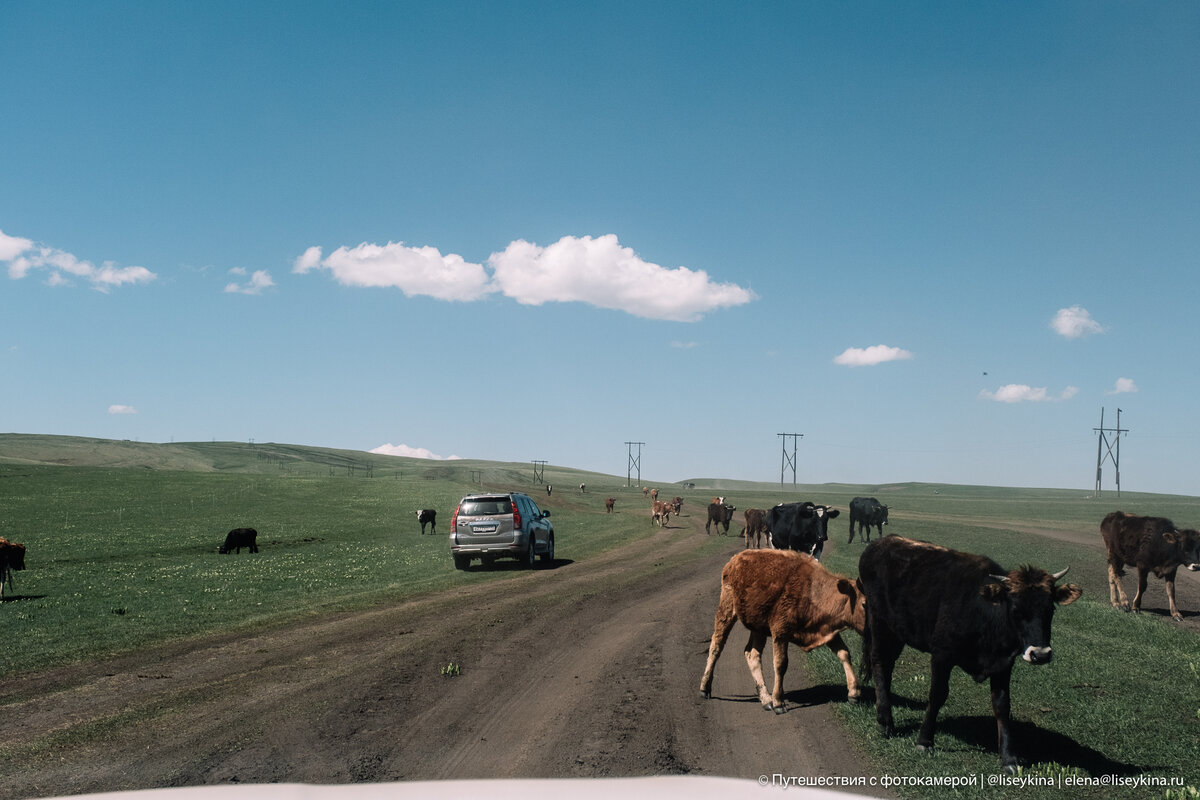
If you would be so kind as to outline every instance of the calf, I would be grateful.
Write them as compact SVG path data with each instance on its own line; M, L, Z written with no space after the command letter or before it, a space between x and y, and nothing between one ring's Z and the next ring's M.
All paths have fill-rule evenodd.
M247 528L238 528L230 531L227 535L224 544L220 546L218 552L222 554L227 554L233 551L239 554L242 547L248 547L250 554L259 552L256 542L257 533L255 529Z
M425 535L425 528L428 523L431 534L436 534L436 510L432 509L421 509L416 512L417 519L420 525L421 531L421 535Z
M649 495L652 501L658 501L659 492L657 489L651 489Z
M774 549L793 550L810 554L819 560L828 537L828 521L840 515L838 509L805 501L795 503L775 505L767 513L766 523L770 534L770 544Z
M615 502L616 498L608 497L605 501L606 513L612 513L615 506Z
M764 536L770 537L766 522L766 510L751 508L744 511L744 527L742 533L747 548L751 547L751 538L755 542L754 547L761 547Z
M25 567L25 558L26 548L24 544L9 541L5 538L0 537L0 597L2 599L5 585L11 583L11 571L23 571Z
M708 518L706 522L706 533L711 534L711 527L715 522L718 527L718 533L721 535L728 535L729 526L732 516L732 512L737 509L729 504L713 502L708 507Z
M836 653L844 668L849 699L856 700L860 694L849 652L839 633L848 627L862 632L865 624L864 596L860 585L843 576L832 573L810 556L794 552L765 550L738 552L722 571L721 590L707 662L700 686L702 697L710 698L714 668L735 622L739 621L751 632L745 650L746 659L764 708L784 713L782 684L788 663L787 650L790 642L807 652L825 644ZM761 656L768 634L772 641L775 679L773 691L768 695L761 669Z
M683 502L683 498L679 496L675 496L671 502L674 512L677 516L681 513L681 509Z
M849 542L853 544L856 533L855 525L858 525L857 533L862 535L864 542L870 542L871 527L876 527L881 538L883 534L882 527L888 524L888 506L882 505L874 498L855 497L849 504L850 536Z
M667 502L655 500L652 505L652 520L661 526L666 526L668 520L673 507Z
M931 664L929 700L917 738L918 750L932 750L938 712L948 697L950 674L956 665L978 682L990 679L992 707L997 724L998 748L1003 767L1014 771L1019 762L1010 744L1010 681L1013 664L1018 655L1030 664L1047 664L1053 656L1050 644L1051 622L1056 604L1068 605L1082 594L1078 585L1055 585L1067 570L1052 575L1031 565L1007 572L992 559L891 535L868 544L859 561L860 580L866 596L866 627L863 633L863 678L875 680L877 725L881 734L891 736L894 732L891 692L892 671L905 645L930 654Z
M1149 571L1164 580L1172 618L1182 622L1182 616L1176 604L1175 591L1175 579L1177 570L1181 565L1192 571L1200 570L1200 534L1193 530L1178 531L1170 520L1157 517L1141 517L1117 511L1107 515L1101 523L1101 533L1107 549L1109 568L1110 601L1115 608L1127 609L1131 607L1123 585L1124 567L1127 563L1136 567L1138 572L1138 588L1132 603L1132 610L1138 614L1146 587Z

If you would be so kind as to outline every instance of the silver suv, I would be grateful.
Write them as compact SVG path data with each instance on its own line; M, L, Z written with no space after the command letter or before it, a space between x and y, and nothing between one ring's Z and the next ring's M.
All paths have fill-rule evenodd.
M473 558L479 558L485 566L490 566L497 558L515 558L525 567L532 567L537 555L547 565L554 561L554 529L549 520L550 512L541 510L527 494L516 492L469 495L463 498L453 513L450 524L450 545L456 569L466 569Z

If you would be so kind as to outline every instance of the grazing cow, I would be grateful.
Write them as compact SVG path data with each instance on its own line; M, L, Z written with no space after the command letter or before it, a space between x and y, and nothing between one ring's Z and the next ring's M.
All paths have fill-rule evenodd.
M614 509L616 498L608 497L605 501L606 513L613 513Z
M546 486L546 490L547 496L553 495L552 494L553 488L551 484L547 484Z
M1101 523L1101 533L1108 552L1110 599L1113 607L1127 609L1131 607L1123 585L1124 568L1126 564L1136 566L1138 573L1138 588L1132 603L1132 610L1138 614L1150 571L1164 580L1172 619L1183 621L1175 597L1175 578L1178 567L1183 566L1190 570L1200 570L1200 533L1193 530L1178 531L1170 520L1157 517L1141 517L1117 511L1107 515Z
M257 533L255 529L247 528L238 528L232 530L228 533L224 543L217 551L222 554L227 554L233 551L239 554L242 547L248 547L250 554L259 552L256 542Z
M860 585L846 577L832 573L810 556L793 552L757 550L737 553L723 568L720 599L715 617L707 664L701 681L700 690L703 698L710 698L714 666L736 621L740 621L751 633L744 653L763 706L778 713L785 712L782 685L788 662L787 651L790 642L807 652L825 644L836 653L844 668L849 699L856 700L860 694L849 652L839 633L849 627L861 632L865 624L864 596ZM773 693L767 693L761 667L761 655L769 633L772 641L775 679Z
M839 509L808 502L775 505L767 513L766 523L770 534L770 543L773 548L784 550L794 550L808 554L819 560L825 543L828 538L828 521L840 515Z
M676 495L671 502L675 514L678 515L681 513L681 509L683 502L683 498Z
M652 520L661 526L665 526L669 520L669 517L673 507L667 502L655 500L652 505Z
M728 535L729 526L732 518L732 512L737 509L729 504L713 502L708 507L708 518L706 522L706 533L711 535L711 527L713 523L717 523L719 535Z
M870 542L871 527L878 527L879 537L883 536L882 527L888 524L888 506L882 505L874 498L855 497L849 504L850 536L849 542L854 543L856 532L855 525L858 525L857 533L863 536L864 542Z
M422 509L415 512L421 529L421 535L425 535L425 528L427 524L430 525L431 534L436 534L436 510L432 509Z
M650 490L649 496L652 501L658 501L659 492L656 488Z
M754 548L761 547L764 535L769 537L769 532L766 523L766 511L761 509L749 508L744 511L744 527L741 535L745 540L745 546L749 549L752 536L755 542Z
M1082 590L1074 584L1055 585L1067 570L1052 575L1031 565L1007 572L992 559L891 535L868 544L859 561L860 580L866 595L867 621L863 637L863 678L873 679L876 687L876 714L879 731L886 737L894 734L891 693L892 672L898 656L906 645L931 654L930 697L916 743L921 751L933 748L937 714L948 696L950 673L956 665L978 682L990 679L992 707L997 724L999 756L1005 769L1014 770L1019 763L1010 744L1010 681L1013 664L1018 655L1032 665L1051 661L1051 621L1056 604L1067 605L1079 597Z
M642 488L643 496L647 497L649 493L649 487L644 487Z
M585 493L586 491L586 484L582 482L579 486L579 488L581 493Z
M5 585L12 581L11 571L23 571L25 567L25 558L26 548L24 544L10 541L5 538L0 537L0 597L2 599Z

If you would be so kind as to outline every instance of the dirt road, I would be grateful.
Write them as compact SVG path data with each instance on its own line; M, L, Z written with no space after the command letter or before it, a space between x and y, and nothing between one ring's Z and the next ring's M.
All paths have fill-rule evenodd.
M832 705L846 702L845 685L814 685L797 657L787 675L789 713L777 716L759 707L737 635L718 664L711 701L698 693L724 562L741 544L732 536L727 551L709 557L695 552L705 534L696 516L683 515L644 539L595 559L572 564L565 546L554 568L517 571L499 581L461 580L461 588L393 607L317 618L254 635L221 636L147 650L136 655L9 680L0 689L0 743L17 756L0 765L0 798L23 798L172 786L275 782L334 783L488 778L597 777L692 774L745 778L754 785L761 774L863 776L873 773L832 716ZM21 751L52 734L53 747ZM461 673L447 678L440 671L453 662Z

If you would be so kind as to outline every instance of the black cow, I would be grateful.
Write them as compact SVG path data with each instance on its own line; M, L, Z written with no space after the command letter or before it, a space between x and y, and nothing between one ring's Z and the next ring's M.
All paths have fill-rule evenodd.
M425 528L426 524L430 525L431 534L436 534L436 510L432 509L421 509L416 512L417 519L420 525L421 531L421 535L425 535Z
M932 749L937 715L948 696L950 673L956 665L978 682L990 678L992 708L997 722L999 754L1004 767L1012 772L1019 763L1011 747L1009 730L1011 669L1017 656L1034 665L1051 661L1050 633L1055 604L1067 605L1079 597L1082 590L1074 584L1055 585L1067 570L1051 575L1031 565L1007 572L992 559L892 535L869 543L860 558L859 571L866 597L867 617L863 640L863 678L875 681L877 721L880 733L888 737L894 734L890 681L896 660L906 645L931 654L930 696L917 741L918 750Z
M257 530L250 528L240 528L229 531L223 545L219 547L218 553L227 554L232 551L240 554L241 547L248 547L250 554L259 552L256 542Z
M1101 526L1101 533L1107 549L1109 566L1110 601L1114 607L1139 612L1150 572L1164 580L1172 618L1182 622L1182 615L1177 606L1175 596L1175 577L1180 565L1191 571L1200 570L1200 533L1193 530L1178 530L1170 520L1159 517L1143 517L1116 511L1105 516ZM1137 567L1138 587L1131 606L1123 584L1124 568L1127 564Z
M0 537L0 598L2 598L6 583L12 583L11 571L21 571L25 569L25 558L26 548L24 544L9 541L5 538Z
M878 528L879 537L883 536L882 527L888 524L888 506L882 505L874 498L855 497L849 504L850 535L849 542L854 543L856 532L855 524L859 525L857 532L863 536L865 542L869 542L871 530L873 526Z
M709 504L708 509L708 519L706 522L706 533L711 533L711 527L714 522L718 527L718 533L722 535L728 535L729 526L732 518L732 512L737 508L730 504L714 502Z
M825 543L828 538L828 520L840 515L839 509L807 502L774 505L767 513L766 522L770 536L769 541L773 548L783 550L794 550L808 554L819 560Z

